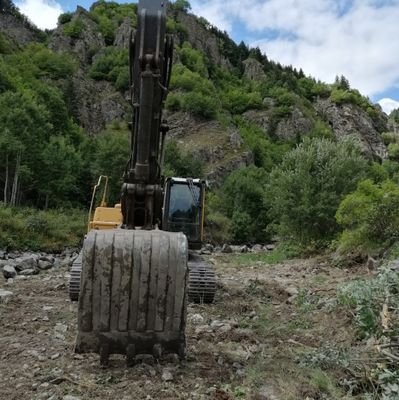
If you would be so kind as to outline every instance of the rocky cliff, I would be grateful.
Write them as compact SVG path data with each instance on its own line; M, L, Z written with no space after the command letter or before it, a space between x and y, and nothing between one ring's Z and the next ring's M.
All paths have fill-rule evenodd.
M233 75L238 89L242 81L242 90L252 90L259 98L252 109L248 104L241 112L225 106L228 90L218 83L213 83L221 105L219 112L220 118L207 119L182 109L176 112L171 108L167 114L171 128L170 137L175 138L183 149L203 161L207 177L216 185L220 185L226 176L239 167L252 164L254 160L251 148L242 137L232 115L239 115L247 122L258 127L270 140L297 142L323 123L337 139L350 134L358 137L368 158L383 159L387 157L387 150L380 134L387 130L387 118L384 113L371 105L372 114L363 107L349 102L340 104L325 96L303 97L300 91L291 96L294 100L281 112L282 107L274 97L262 95L272 79L279 79L280 85L288 88L294 76L295 80L305 79L295 72L291 72L253 53L241 45L237 46L226 35L204 21L189 13L171 8L168 21L175 37L176 47L176 64L183 62L180 47L187 42L202 55L206 69L205 75L210 81L223 74ZM93 66L111 48L117 51L127 49L131 30L135 28L135 16L125 15L109 18L108 22L113 24L113 32L105 31L102 17L95 10L105 5L102 1L93 5L89 11L80 7L48 35L48 47L56 53L68 53L77 60L77 69L67 82L75 119L88 134L99 134L112 120L126 121L130 119L129 93L127 87L116 89L112 79L94 79L90 72ZM40 33L25 21L4 9L0 14L0 31L20 46L39 40Z

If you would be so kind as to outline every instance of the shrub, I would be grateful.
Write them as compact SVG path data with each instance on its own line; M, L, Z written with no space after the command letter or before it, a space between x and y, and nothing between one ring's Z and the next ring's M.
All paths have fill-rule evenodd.
M388 151L389 159L397 161L399 161L399 144L397 143L390 143L388 147Z
M190 92L184 96L182 107L185 111L189 112L197 116L202 117L206 119L214 119L217 115L218 105L217 101L214 97L200 93Z
M58 23L61 25L65 24L71 21L72 17L72 13L67 12L62 14L58 17Z
M196 158L191 154L184 154L178 146L177 142L172 140L167 142L165 150L165 176L187 177L196 178L201 178L203 175L203 167L201 161Z
M59 252L68 247L75 247L79 246L83 238L85 232L87 220L87 213L83 211L71 209L61 209L45 211L31 208L17 208L5 207L0 204L0 248L12 250L26 250L55 252Z
M74 20L76 21L72 21L65 24L63 30L65 35L70 37L74 39L79 39L84 29L84 25L82 21L78 20Z
M392 143L398 143L399 139L399 135L398 135L393 132L385 132L381 135L386 146Z
M393 271L388 268L384 268L375 279L361 280L357 280L339 288L338 293L338 299L341 304L350 308L354 311L354 319L360 337L364 338L376 335L380 336L383 332L382 315L381 311L385 303L390 310L394 310L395 315L390 319L397 325L392 327L394 329L392 333L398 332L397 319L397 314L399 307L399 303L397 294L399 291L399 275L397 271Z
M221 190L221 200L220 207L227 217L231 218L232 224L232 237L234 241L239 243L246 242L264 242L269 238L266 229L269 222L268 213L268 208L263 201L265 194L265 187L267 180L267 174L263 169L252 166L251 167L243 168L232 173L227 179Z
M336 214L337 222L345 229L340 239L340 247L342 251L354 250L364 253L386 246L399 235L399 188L397 184L389 180L376 184L370 180L366 180L359 183L356 191L350 194L342 201Z
M325 245L328 240L332 239L340 229L335 220L335 215L340 203L345 196L356 188L356 184L364 175L367 163L360 153L360 149L353 140L346 140L335 142L328 139L307 139L304 142L285 156L281 164L272 171L265 198L266 204L270 205L276 231L285 238L291 238L304 245L315 243Z
M241 114L250 109L258 109L262 107L262 100L261 96L259 92L254 92L250 93L246 92L239 88L235 88L230 90L223 95L223 103L224 107L228 109L232 114Z

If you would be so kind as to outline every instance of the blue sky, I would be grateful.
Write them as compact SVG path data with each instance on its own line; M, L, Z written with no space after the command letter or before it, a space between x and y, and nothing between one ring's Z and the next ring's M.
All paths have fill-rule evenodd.
M252 46L258 46L273 60L303 69L305 73L329 83L333 82L336 75L345 75L353 87L358 89L372 100L381 104L386 112L399 106L399 0L201 0L190 0L193 12L206 18L210 23L227 32L237 42L243 41ZM54 28L59 12L76 10L77 4L89 9L92 2L87 0L78 1L56 0L17 0L17 5L35 23L40 27Z

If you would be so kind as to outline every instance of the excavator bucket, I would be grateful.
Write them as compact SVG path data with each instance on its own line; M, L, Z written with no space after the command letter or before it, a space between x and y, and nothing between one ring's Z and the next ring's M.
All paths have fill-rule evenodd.
M137 354L153 354L157 359L164 353L177 353L180 357L184 357L185 348L186 300L186 292L188 252L187 238L181 233L175 233L156 230L150 231L117 229L115 230L93 230L85 238L82 254L82 278L79 298L78 317L78 332L75 351L79 353L96 352L100 354L102 364L106 364L111 354L125 354L130 365Z

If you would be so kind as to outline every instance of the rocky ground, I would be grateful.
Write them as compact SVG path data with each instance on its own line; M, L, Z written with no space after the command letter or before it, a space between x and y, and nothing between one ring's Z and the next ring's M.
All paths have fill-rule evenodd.
M39 268L39 261L51 263L53 267L40 269L40 274L17 275L6 280L0 276L0 399L64 400L107 399L135 400L140 399L211 399L215 400L248 399L258 400L333 399L355 398L356 391L350 387L352 371L340 364L340 352L358 353L350 315L338 306L336 300L336 288L343 283L367 273L365 268L346 270L335 268L323 259L296 260L270 265L262 254L213 254L208 257L215 265L220 284L216 302L212 305L190 305L188 321L188 358L180 363L170 359L158 363L150 359L127 370L123 357L113 357L109 369L101 369L97 355L78 355L73 352L76 324L77 306L68 300L67 285L73 252L57 259L38 259L34 271Z

